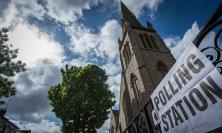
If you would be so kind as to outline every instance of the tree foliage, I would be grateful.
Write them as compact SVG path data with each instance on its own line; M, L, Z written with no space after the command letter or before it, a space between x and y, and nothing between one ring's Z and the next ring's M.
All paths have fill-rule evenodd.
M18 49L12 49L12 45L10 45L6 42L9 40L7 35L8 29L4 28L0 29L0 98L12 96L16 94L16 90L14 86L13 88L13 81L9 80L9 77L11 77L15 75L15 74L25 70L25 63L22 63L22 61L15 61L16 58L18 53ZM5 102L4 101L0 101L1 104Z
M60 84L53 86L49 89L48 96L51 102L51 104L56 115L58 117L62 120L63 125L62 130L64 133L68 133L75 132L73 133L86 132L96 132L96 129L101 127L107 118L108 119L109 109L114 105L115 101L113 100L114 94L108 89L107 80L107 76L104 70L95 65L88 65L84 67L77 67L73 66L70 68L67 66L61 70L62 76L62 81Z

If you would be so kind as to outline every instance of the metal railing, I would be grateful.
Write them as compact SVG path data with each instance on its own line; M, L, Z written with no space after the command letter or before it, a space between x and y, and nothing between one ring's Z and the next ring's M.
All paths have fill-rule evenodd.
M200 50L201 52L205 54L208 59L216 66L216 67L222 75L222 35L221 37L222 29L222 2L216 11L207 23L201 30L196 37L193 42ZM213 42L209 42L214 44L207 44L206 40L210 40L211 40L212 38Z

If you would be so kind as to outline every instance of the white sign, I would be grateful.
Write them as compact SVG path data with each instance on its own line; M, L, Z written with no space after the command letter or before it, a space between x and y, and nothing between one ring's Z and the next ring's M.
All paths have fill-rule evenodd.
M151 98L154 108L153 114L154 124L160 124L161 129L163 133L200 133L209 131L222 126L222 77L218 71L206 57L196 48L194 44L190 44L187 48L179 58L176 63L157 87L151 96Z

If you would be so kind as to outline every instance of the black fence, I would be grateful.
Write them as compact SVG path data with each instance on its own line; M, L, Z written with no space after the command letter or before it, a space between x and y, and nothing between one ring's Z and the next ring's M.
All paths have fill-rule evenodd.
M139 112L134 118L128 125L128 126L124 132L125 133L153 133L154 131L158 131L158 129L156 126L155 128L152 121L152 117L149 110L153 109L153 107L150 99L140 110Z
M222 13L222 2L216 11L207 23L201 30L196 37L193 42L200 50L201 52L205 54L208 59L217 67L221 74L222 74L222 55L221 57L222 51ZM213 37L213 44L210 44L206 45L206 40L212 39Z

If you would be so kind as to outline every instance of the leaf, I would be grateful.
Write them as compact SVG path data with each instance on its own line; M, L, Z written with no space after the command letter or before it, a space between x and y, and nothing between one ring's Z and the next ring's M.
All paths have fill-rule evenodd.
M9 77L11 77L20 72L25 71L25 64L20 61L16 61L12 60L16 58L18 53L18 49L12 49L12 46L5 43L9 40L7 34L8 30L7 28L3 28L1 29L0 30L0 99L4 97L8 97L12 96L16 94L16 88L13 87L13 82L9 80Z
M79 67L73 66L69 67L67 64L64 69L61 69L62 77L62 81L57 85L50 87L48 93L48 97L55 113L57 117L61 119L63 123L62 131L65 133L76 132L96 132L96 128L100 128L107 118L108 120L109 109L116 103L111 99L114 99L114 94L109 90L106 82L108 78L104 70L95 65L91 64L84 67Z

